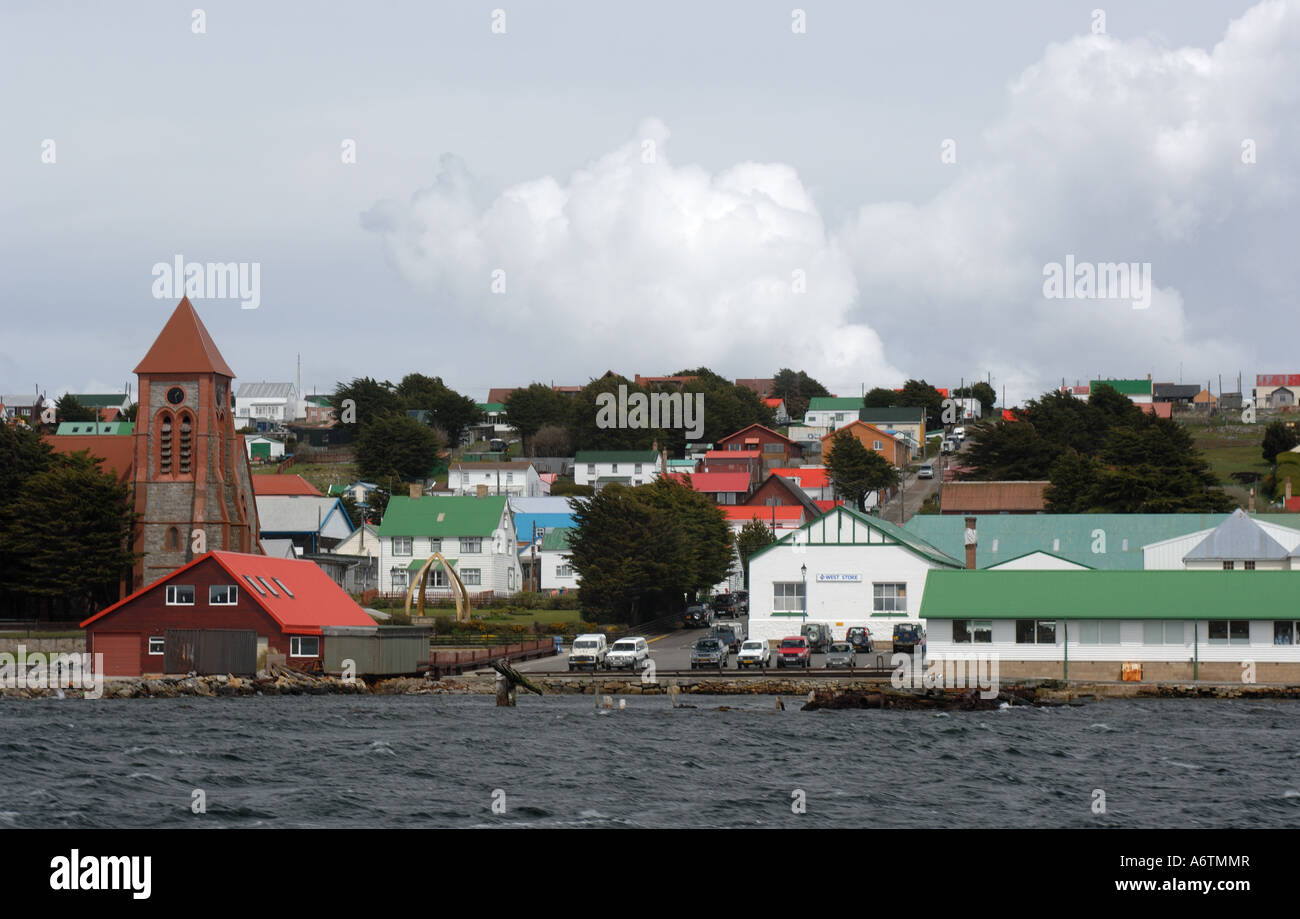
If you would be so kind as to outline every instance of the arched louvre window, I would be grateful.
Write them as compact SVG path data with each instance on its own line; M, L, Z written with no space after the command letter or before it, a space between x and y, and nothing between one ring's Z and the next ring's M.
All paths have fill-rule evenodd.
M168 412L163 412L159 417L158 435L159 447L159 474L164 475L172 474L173 426L172 415Z
M189 475L192 470L192 449L193 417L188 413L181 413L179 421L179 470L182 475Z

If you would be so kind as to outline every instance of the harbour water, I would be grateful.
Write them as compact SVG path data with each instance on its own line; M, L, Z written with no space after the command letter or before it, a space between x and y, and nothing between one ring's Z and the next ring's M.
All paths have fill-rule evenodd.
M517 709L498 709L484 696L302 697L250 699L28 700L1 703L0 827L799 827L1292 827L1300 823L1300 709L1286 701L1117 700L1057 709L1016 708L976 713L849 711L804 713L792 698L781 712L772 696L682 697L676 710L663 696L627 697L625 710L597 711L590 696L521 697Z

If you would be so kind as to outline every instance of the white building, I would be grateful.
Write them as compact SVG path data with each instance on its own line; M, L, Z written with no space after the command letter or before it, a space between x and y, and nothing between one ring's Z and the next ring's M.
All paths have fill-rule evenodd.
M1144 569L1149 570L1300 570L1300 530L1254 519L1239 508L1215 528L1200 530L1142 546Z
M538 497L546 493L537 471L526 461L506 461L502 462L457 462L452 464L448 473L448 491L454 495L477 495L481 486L490 495L506 495L514 497Z
M633 451L580 451L574 457L574 480L577 485L590 485L598 489L606 484L617 483L632 486L647 484L659 476L659 454L652 450Z
M401 497L391 497L377 534L380 539L380 591L386 594L403 594L426 561L438 552L453 566L471 595L490 592L509 596L522 588L523 580L518 555L514 518L506 496ZM439 562L430 573L428 592L435 596L450 596L453 590Z
M568 554L569 539L574 529L565 527L550 529L543 538L538 553L540 578L539 589L544 591L559 590L569 591L579 589L580 580L573 567Z
M244 435L244 440L249 461L263 460L272 461L283 459L285 455L285 446L282 440L261 436Z
M298 417L299 401L297 389L293 382L247 382L241 384L235 396L235 420L237 427L253 425L259 420L279 424L292 421Z
M905 529L845 507L837 507L750 557L750 636L771 641L799 632L804 621L828 623L837 638L842 638L849 627L866 625L874 639L890 641L894 624L918 621L927 573L936 569L960 569L962 564Z

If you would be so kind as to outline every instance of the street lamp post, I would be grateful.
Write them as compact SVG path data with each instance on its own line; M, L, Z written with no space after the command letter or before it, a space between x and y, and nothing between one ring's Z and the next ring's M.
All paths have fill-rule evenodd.
M802 621L806 626L807 610L807 568L805 563L801 567L801 573L803 588Z

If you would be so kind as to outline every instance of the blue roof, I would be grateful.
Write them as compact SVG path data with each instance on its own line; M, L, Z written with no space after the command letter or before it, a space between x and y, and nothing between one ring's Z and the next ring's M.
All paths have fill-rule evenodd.
M1043 551L1100 570L1143 570L1142 546L1216 527L1231 516L1223 513L1185 514L1008 514L976 515L977 544L976 567L982 569L1034 551ZM950 555L964 558L964 515L915 515L903 527ZM1300 530L1300 514L1256 514L1253 519Z
M537 513L515 512L515 518L517 538L521 542L527 543L532 537L534 525L538 531L559 528L571 528L576 526L576 522L572 513Z

